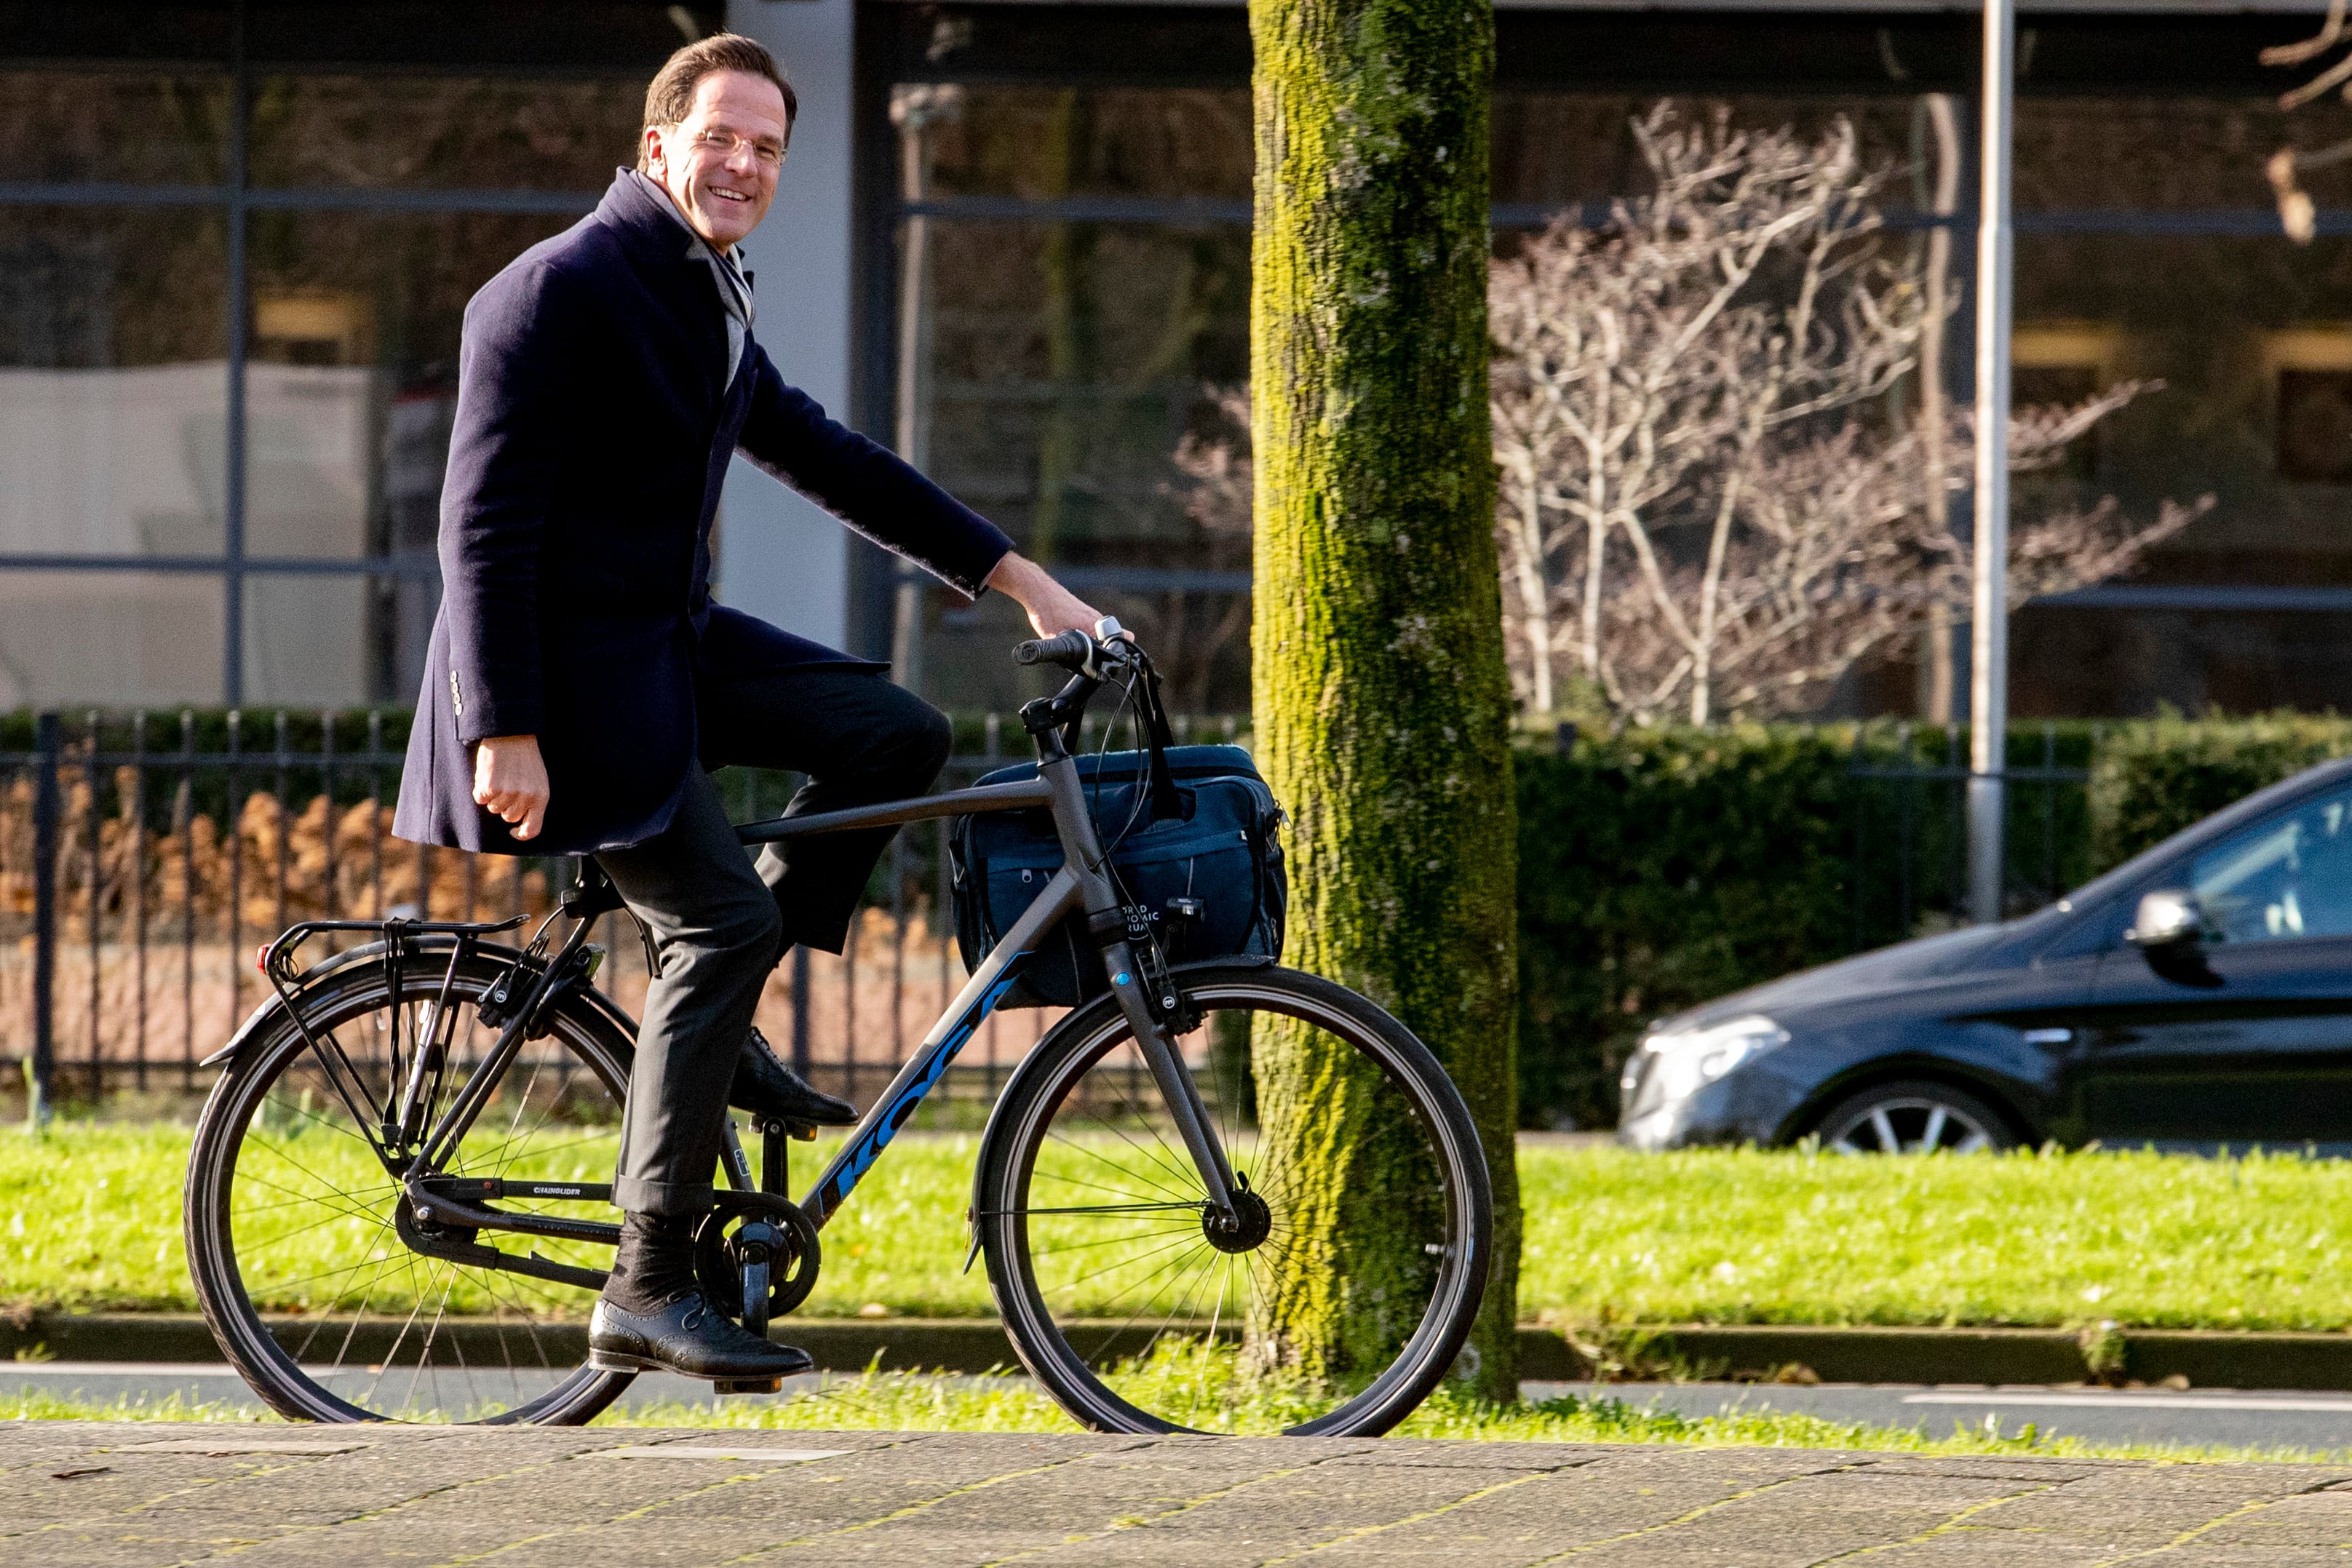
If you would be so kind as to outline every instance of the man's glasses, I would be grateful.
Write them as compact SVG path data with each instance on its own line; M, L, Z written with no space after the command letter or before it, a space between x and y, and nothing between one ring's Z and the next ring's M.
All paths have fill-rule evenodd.
M723 161L731 160L740 152L748 151L762 168L772 172L779 169L786 158L787 149L772 142L756 141L728 131L713 129L698 133L692 140L692 146L698 152L712 153Z

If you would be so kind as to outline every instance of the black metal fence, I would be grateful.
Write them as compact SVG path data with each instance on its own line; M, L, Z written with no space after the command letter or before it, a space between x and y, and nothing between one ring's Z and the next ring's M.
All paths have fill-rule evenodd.
M1967 786L1969 776L1968 730L1957 726L1924 731L1899 726L1891 755L1884 747L1883 732L1857 733L1848 775L1856 786L1852 800L1853 921L1850 949L1858 952L1906 937L1968 923ZM2013 727L2006 748L2005 911L2014 916L2053 902L2094 874L2087 784L2098 732L2077 726Z
M224 1044L268 986L250 967L258 946L299 918L488 919L547 911L571 870L566 860L479 856L400 841L388 831L404 750L404 713L107 715L38 715L24 747L0 750L0 1058L12 1080L79 1099L129 1091L184 1092L203 1087L196 1063ZM950 909L949 822L929 822L902 831L876 873L842 956L795 951L769 984L758 1021L816 1082L855 1098L879 1087L910 1054L963 981ZM1026 1011L994 1015L926 1113L952 1119L989 1094L1057 1014ZM988 715L963 722L944 784L953 785L1030 755L1016 721ZM599 982L634 1011L647 978L641 949L625 924L600 934L610 955ZM721 777L738 819L778 812L800 780L792 775L732 769ZM1239 720L1177 718L1178 739L1233 738Z
M249 968L257 947L297 918L478 918L545 912L569 872L569 862L469 855L405 843L388 832L404 744L405 714L117 715L40 716L17 749L0 750L0 1061L47 1093L92 1099L120 1091L184 1092L203 1087L195 1064L225 1042L267 987ZM759 1010L761 1027L815 1082L856 1099L880 1086L910 1053L964 978L949 916L948 822L904 831L877 873L842 956L796 951L771 981ZM1891 751L1878 730L1851 762L1854 951L1965 921L1965 733L1904 731ZM2011 737L2011 881L2015 909L2044 903L2089 874L2084 730L2015 730ZM971 1115L1055 1015L1030 1010L993 1016L927 1115ZM1016 721L991 715L962 721L946 783L960 783L1028 753ZM790 775L733 770L722 779L739 818L774 813L799 781ZM601 981L634 1011L647 978L640 948L625 926L603 934L610 956ZM1180 738L1232 738L1238 720L1179 719Z

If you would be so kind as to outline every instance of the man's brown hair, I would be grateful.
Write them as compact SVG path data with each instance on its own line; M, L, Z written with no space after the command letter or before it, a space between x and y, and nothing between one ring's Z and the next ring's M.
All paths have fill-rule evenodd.
M651 172L643 131L677 126L688 117L702 79L719 71L738 71L765 78L778 88L784 102L788 137L797 112L797 96L770 51L757 40L731 33L718 33L685 46L674 53L649 84L645 101L635 165L641 172Z

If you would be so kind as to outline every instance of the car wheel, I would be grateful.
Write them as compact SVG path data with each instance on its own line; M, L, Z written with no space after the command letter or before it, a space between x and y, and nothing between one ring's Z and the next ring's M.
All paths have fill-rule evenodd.
M1877 1085L1856 1093L1832 1106L1817 1124L1822 1148L1842 1154L1889 1154L1969 1153L2011 1147L2018 1142L2004 1118L1984 1100L1937 1082L1901 1082Z

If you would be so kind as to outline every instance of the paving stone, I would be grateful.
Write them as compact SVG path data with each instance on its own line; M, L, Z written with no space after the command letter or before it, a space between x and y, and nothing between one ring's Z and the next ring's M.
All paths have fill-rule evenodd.
M2264 1547L2352 1547L2352 1492L2325 1491L2285 1498L2235 1515L2228 1515L2199 1535L2200 1551L2238 1545Z
M1871 1469L1886 1473L2066 1481L2077 1480L2105 1469L2132 1468L2132 1460L2044 1459L2021 1456L1931 1456L1891 1455L1868 1460Z
M2178 1563L2196 1564L2196 1568L2340 1568L2352 1560L2352 1552L2304 1548L2289 1548L2273 1550L2248 1547L2207 1548L2200 1542L2157 1559L2157 1564Z
M1623 1448L1597 1444L1530 1443L1478 1443L1406 1439L1384 1439L1375 1448L1335 1458L1332 1463L1346 1465L1368 1463L1388 1466L1430 1466L1456 1469L1485 1469L1503 1470L1555 1470L1624 1453Z
M588 1562L672 1568L751 1560L802 1567L1019 1563L1066 1568L1150 1562L1159 1568L1329 1561L1454 1568L1551 1563L1776 1568L1865 1552L1874 1568L2021 1563L2074 1568L2148 1552L2161 1562L2265 1568L2352 1567L2352 1469L2290 1465L2203 1465L1625 1446L1033 1435L257 1427L202 1429L142 1424L0 1423L0 1549L26 1568L172 1568L217 1559L253 1568L412 1568L484 1559L503 1568L572 1568Z
M1872 1550L1865 1561L1870 1568L1986 1568L1990 1565L2033 1564L2033 1568L2098 1568L2133 1552L2159 1551L2167 1542L2152 1536L2134 1541L2041 1531L2030 1534L1971 1530L1962 1525L1919 1540L1899 1542ZM2158 1563L2182 1561L2158 1557Z
M1581 1547L1577 1562L1598 1563L1648 1562L1653 1552L1669 1546L1687 1561L1737 1563L1745 1568L1808 1564L1844 1552L1884 1547L1920 1536L1964 1514L2000 1502L2034 1483L1931 1477L1873 1476L1865 1468L1790 1477L1644 1529L1591 1542L1559 1542Z
M542 1533L501 1521L407 1522L396 1525L371 1521L367 1527L346 1525L330 1530L292 1532L238 1552L226 1560L240 1568L361 1568L364 1565L421 1565L471 1562L484 1557L503 1564L508 1552ZM569 1537L574 1568L595 1559L594 1552L583 1550L581 1537ZM704 1559L712 1563L722 1560L715 1556Z

